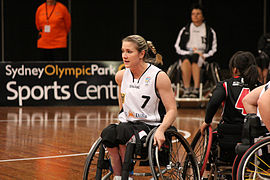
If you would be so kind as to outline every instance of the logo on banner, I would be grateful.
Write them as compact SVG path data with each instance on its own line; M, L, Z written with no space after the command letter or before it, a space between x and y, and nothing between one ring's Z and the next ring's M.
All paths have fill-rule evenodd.
M31 106L31 102L35 103L39 102L39 105L50 103L51 104L56 104L64 101L67 106L70 102L71 106L75 101L79 101L74 104L80 104L80 102L86 102L90 105L92 101L112 103L110 102L117 100L117 92L118 87L113 79L118 69L119 65L118 63L77 63L71 64L60 63L48 64L44 63L36 64L38 63L7 64L3 63L1 65L4 75L5 88L3 91L5 98L4 98L7 102L2 102L2 104L9 104L22 106L26 104ZM109 105L105 103L104 105Z

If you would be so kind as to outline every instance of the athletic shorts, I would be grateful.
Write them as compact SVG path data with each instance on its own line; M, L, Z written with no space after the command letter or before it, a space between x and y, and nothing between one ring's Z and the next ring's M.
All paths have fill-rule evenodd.
M138 133L141 140L145 138L152 128L156 126L150 126L144 123L140 122L132 123L134 122L125 122L127 123L111 124L104 129L101 134L102 142L105 146L111 148L119 146L119 144L124 145L128 143L129 142L136 142L136 139L134 133L134 126Z
M196 54L184 55L181 57L181 62L182 62L186 59L188 59L192 65L192 63L197 63L200 68L202 66L204 62L203 58L198 55L200 54L194 53Z

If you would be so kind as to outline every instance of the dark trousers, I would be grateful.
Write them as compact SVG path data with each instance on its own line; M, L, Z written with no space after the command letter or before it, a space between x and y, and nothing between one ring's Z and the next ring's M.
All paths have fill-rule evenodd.
M40 60L43 61L66 61L68 60L67 55L68 51L67 53L67 48L57 48L55 49L39 49L40 53Z

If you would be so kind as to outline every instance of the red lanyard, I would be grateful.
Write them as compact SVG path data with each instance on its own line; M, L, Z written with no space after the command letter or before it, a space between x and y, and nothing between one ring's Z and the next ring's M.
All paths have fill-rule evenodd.
M56 5L56 1L54 5L54 6L49 16L48 17L47 6L47 2L46 5L46 13L47 23L49 23L49 19L54 11Z

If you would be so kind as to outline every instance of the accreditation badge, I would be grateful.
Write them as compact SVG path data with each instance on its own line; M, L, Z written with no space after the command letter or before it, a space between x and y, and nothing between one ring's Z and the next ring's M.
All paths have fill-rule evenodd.
M49 33L51 32L51 28L50 25L45 25L44 28L44 32Z

